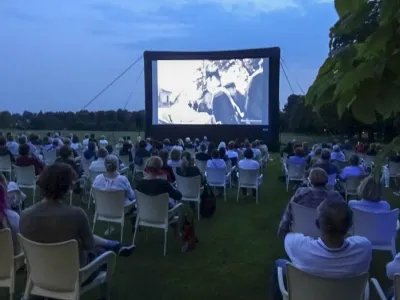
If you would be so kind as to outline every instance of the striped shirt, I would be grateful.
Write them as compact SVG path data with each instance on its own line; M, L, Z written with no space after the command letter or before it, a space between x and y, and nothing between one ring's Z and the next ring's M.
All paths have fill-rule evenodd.
M278 231L278 236L282 237L286 235L290 230L293 218L291 208L291 203L295 203L306 207L313 208L317 208L321 202L328 198L333 200L344 201L342 197L338 192L333 190L329 190L324 187L299 187L296 191L286 208L281 220Z

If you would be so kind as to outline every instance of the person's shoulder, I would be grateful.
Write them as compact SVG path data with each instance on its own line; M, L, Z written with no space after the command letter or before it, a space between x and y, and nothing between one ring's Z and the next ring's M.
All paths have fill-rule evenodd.
M20 215L18 213L11 209L7 209L5 212L8 218L14 220L19 221L20 217Z
M284 240L284 244L286 251L290 250L293 247L295 247L301 244L309 243L314 240L314 239L301 233L287 233Z
M308 187L299 187L295 192L294 197L293 195L293 199L296 199L304 196L312 192L312 189Z
M366 250L368 250L372 251L372 245L370 241L365 237L359 236L351 236L346 239L349 244L354 247L358 247L363 248Z

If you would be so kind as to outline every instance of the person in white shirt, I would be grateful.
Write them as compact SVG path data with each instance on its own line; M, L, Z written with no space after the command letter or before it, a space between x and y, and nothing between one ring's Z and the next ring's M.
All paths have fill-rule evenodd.
M232 166L234 166L236 165L239 158L239 155L237 151L235 151L235 142L231 141L228 144L228 151L227 149L226 154L231 161L232 162Z
M15 142L14 137L11 135L10 134L7 138L7 149L11 152L13 156L17 156L19 155L18 148L19 150L19 146L17 142Z
M58 147L64 146L63 145L63 143L60 138L58 133L55 133L54 135L53 142L53 144L55 140L56 141L58 142Z
M85 134L85 138L83 139L82 144L85 150L86 149L88 148L89 140L89 134Z
M180 139L178 139L175 144L172 148L173 149L177 149L181 151L183 151L183 147Z
M102 148L100 148L97 152L97 159L93 161L92 161L89 167L89 171L92 172L98 173L102 173L106 172L105 161L105 159L108 155L109 154L107 150Z
M99 148L104 148L108 145L108 141L106 139L104 135L103 135L99 137L101 138L100 139L98 143L99 144Z
M389 262L386 266L386 271L387 277L391 280L392 280L394 279L394 275L400 273L400 253L398 253L395 257L393 261ZM394 289L392 286L387 293L386 296L386 298L390 300L394 300Z
M107 171L103 174L97 175L93 183L93 187L97 189L106 191L113 190L121 190L125 191L125 206L130 205L136 198L135 194L132 188L128 179L124 176L119 174L117 170L119 169L119 160L117 156L111 154L107 156L104 160L104 166Z
M255 160L253 159L254 155L254 153L251 148L250 150L249 148L244 151L244 159L239 161L238 163L238 167L241 169L250 170L256 170L260 168L260 167L259 163ZM243 195L247 195L248 194L248 190L246 188L242 188L242 191ZM254 197L255 195L256 197L256 192L253 188L252 192Z
M77 152L79 156L81 156L83 148L82 144L80 143L79 138L77 135L73 135L72 139L71 148Z
M302 235L301 233L288 233L285 238L284 244L286 253L294 266L299 269L308 273L318 276L332 278L339 278L355 276L362 273L368 272L372 256L372 246L370 241L364 237L356 236L346 237L349 229L351 228L353 219L352 211L344 201L326 199L321 203L317 209L317 215L316 226L321 231L320 238L316 239ZM271 287L272 299L282 299L279 287L277 275L277 268L281 267L285 276L285 271L287 260L280 259L275 262L273 278L273 286Z
M176 167L181 167L182 163L181 158L182 151L176 148L173 148L170 153L170 158L167 163L168 165L174 169L178 168Z
M211 153L211 160L210 158L207 162L207 168L214 168L218 169L222 168L226 169L227 168L226 164L224 160L220 158L220 154L218 150L217 149L213 149Z

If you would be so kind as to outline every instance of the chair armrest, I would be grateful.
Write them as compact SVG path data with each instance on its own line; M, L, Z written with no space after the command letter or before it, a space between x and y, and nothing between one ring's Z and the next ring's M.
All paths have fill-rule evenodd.
M129 171L129 167L125 167L119 170L120 175L121 174L124 174Z
M136 204L136 199L134 200L132 200L129 204L124 206L124 210L128 210Z
M229 172L225 175L228 177L232 176L231 175L231 172Z
M21 267L25 265L25 256L23 252L19 253L18 255L14 256L14 270L15 272L19 270Z
M380 286L378 281L376 280L378 279L372 278L370 280L376 291L378 295L380 300L387 300L387 299L383 291L382 290L381 286Z
M279 288L282 294L283 295L287 297L288 297L288 293L285 287L284 282L283 271L281 267L278 267L277 272L278 270L278 278Z
M237 166L233 166L231 169L231 173L237 170Z
M101 255L84 267L79 270L79 276L80 284L81 284L87 280L92 274L100 268L105 265L107 266L107 277L111 276L113 273L115 268L116 258L116 254L110 251L107 251Z
M260 174L258 178L260 180L264 179L263 178L263 174Z
M183 208L183 203L178 203L178 204L168 211L169 215L170 215L176 212L181 209L182 206Z

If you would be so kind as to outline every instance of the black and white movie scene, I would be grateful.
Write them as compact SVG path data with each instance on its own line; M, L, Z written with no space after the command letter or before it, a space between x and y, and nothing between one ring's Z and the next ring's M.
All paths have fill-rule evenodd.
M268 125L268 100L269 58L253 58L251 59L209 60L161 60L157 61L158 120L157 124L212 124L235 125Z

